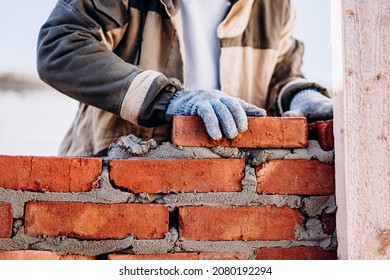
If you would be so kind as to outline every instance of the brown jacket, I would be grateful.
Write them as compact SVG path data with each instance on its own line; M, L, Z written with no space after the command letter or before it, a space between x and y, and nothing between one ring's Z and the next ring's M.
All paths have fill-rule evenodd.
M60 0L40 32L38 48L38 72L43 80L61 92L80 101L79 111L73 124L66 136L60 149L60 155L86 156L95 154L105 148L119 137L130 133L146 139L153 138L159 142L169 140L169 125L163 117L170 99L183 82L185 58L185 51L183 41L179 0ZM279 115L288 108L294 93L306 88L317 88L326 95L326 90L318 85L305 80L300 69L302 63L303 45L293 38L294 14L289 0L238 0L233 2L231 9L218 28L218 37L221 45L220 62L221 90L233 96L239 97L260 107L266 108L269 115Z

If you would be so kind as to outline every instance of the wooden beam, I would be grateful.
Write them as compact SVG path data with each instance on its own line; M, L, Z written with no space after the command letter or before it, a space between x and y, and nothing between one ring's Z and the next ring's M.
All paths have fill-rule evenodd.
M334 123L336 162L336 197L338 208L337 215L338 259L390 259L390 251L388 239L390 228L390 71L390 2L386 0L371 1L349 0L332 1L332 36L335 108L335 119Z

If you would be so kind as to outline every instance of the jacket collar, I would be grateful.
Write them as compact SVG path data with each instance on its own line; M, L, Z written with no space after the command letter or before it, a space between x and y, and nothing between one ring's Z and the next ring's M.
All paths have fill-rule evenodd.
M169 17L175 16L179 10L180 9L180 5L179 0L160 0L160 1L164 6L167 13Z
M172 17L172 16L176 15L176 14L180 8L180 0L160 0L160 1L164 6L168 15L168 16ZM230 0L231 4L233 5L241 0ZM243 2L245 2L244 0Z
M218 38L232 38L237 36L243 33L247 26L251 15L252 9L253 4L255 0L236 0L232 2L232 6L227 16L218 27L217 34Z

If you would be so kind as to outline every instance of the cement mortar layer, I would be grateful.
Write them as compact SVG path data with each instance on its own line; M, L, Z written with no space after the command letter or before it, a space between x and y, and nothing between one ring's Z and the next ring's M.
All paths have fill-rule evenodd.
M208 241L186 240L180 239L176 228L171 228L165 235L164 239L148 240L137 240L132 236L119 240L81 240L73 238L61 237L54 238L36 237L25 235L22 227L13 238L0 239L0 250L29 250L54 251L63 254L76 254L90 256L97 256L109 253L144 254L158 254L175 253L198 252L243 252L253 257L255 249L266 247L272 248L279 247L286 248L299 246L320 247L326 250L334 250L336 246L335 236L324 236L322 231L320 234L322 238L311 238L306 240L303 237L299 240L257 241L244 241L240 240L226 241ZM296 236L303 235L297 231L301 229L297 229Z
M56 193L46 192L40 193L0 189L0 201L12 203L12 207L14 222L14 237L9 239L0 239L0 250L45 250L54 251L64 254L70 253L93 256L116 252L139 254L158 254L174 252L247 252L251 257L256 248L267 247L319 246L327 250L333 250L337 246L335 234L327 236L322 227L321 212L336 213L335 196L264 195L256 192L257 181L255 171L255 167L268 160L277 159L316 159L329 164L333 164L334 151L327 152L322 150L316 141L309 141L308 149L279 149L245 150L217 147L213 148L177 147L169 143L164 143L158 146L152 141L145 141L129 136L112 145L111 144L109 157L103 160L103 170L98 179L101 187L88 192L78 193ZM177 228L178 221L171 221L171 228L161 240L137 240L131 236L121 240L103 240L93 241L63 237L51 238L25 236L23 226L24 206L27 201L54 201L104 203L153 203L166 205L170 211L175 211L179 206L208 205L220 206L225 205L234 206L271 205L279 207L286 206L301 210L306 217L304 224L296 227L296 241L203 241L181 240L178 235ZM167 158L171 159L224 158L245 158L247 163L245 170L245 176L242 182L242 191L235 193L182 193L152 194L142 193L137 195L114 188L109 182L108 161L113 158L144 159L156 159Z
M133 135L130 135L119 138L117 142L111 144L109 148L108 159L176 159L225 158L245 158L253 166L257 166L269 160L284 159L316 159L324 163L330 164L334 164L334 151L326 151L322 150L318 142L314 140L308 140L308 148L290 149L242 149L216 146L212 148L198 147L189 147L175 146L168 142L157 145L153 139L146 141L139 139Z
M112 187L109 181L108 172L108 168L104 166L101 176L97 179L100 183L100 187L87 192L72 193L68 192L35 192L8 190L0 188L0 201L12 203L12 208L13 218L16 219L23 218L24 214L24 207L26 202L31 201L47 201L70 202L110 203L133 203L135 200L135 195L131 193L121 191Z

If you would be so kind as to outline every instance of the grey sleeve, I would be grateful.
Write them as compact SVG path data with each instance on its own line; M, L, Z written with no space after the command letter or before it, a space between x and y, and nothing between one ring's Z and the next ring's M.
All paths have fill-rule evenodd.
M108 50L101 37L99 31L104 26L115 25L119 27L129 21L123 15L114 19L96 11L92 1L76 1L62 0L57 3L48 20L42 27L39 34L37 53L37 69L41 79L59 91L83 103L95 106L113 113L118 114L120 109L120 105L133 78L140 69L123 61L113 52ZM125 9L121 1L114 1L117 3L114 8L118 10Z

